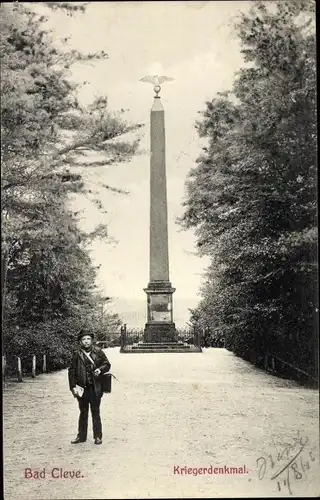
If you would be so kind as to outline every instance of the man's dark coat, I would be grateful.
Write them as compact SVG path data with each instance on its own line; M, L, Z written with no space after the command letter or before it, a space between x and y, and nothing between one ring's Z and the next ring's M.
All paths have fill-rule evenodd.
M85 387L87 378L86 369L86 357L80 347L74 353L71 362L71 364L68 371L69 385L71 391L77 385ZM106 373L111 369L111 365L108 359L103 350L96 346L92 346L92 349L90 355L94 362L93 371L98 367L101 371L101 375L97 377L93 377L94 388L96 396L101 397L103 396L101 378L102 374Z

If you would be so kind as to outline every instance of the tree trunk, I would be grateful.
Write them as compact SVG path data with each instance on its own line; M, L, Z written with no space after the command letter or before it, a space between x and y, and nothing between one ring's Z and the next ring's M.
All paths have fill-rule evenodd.
M1 323L3 325L5 314L6 288L7 290L7 274L9 255L9 251L8 247L5 247L2 257L1 268L1 288L2 302Z
M319 383L319 306L318 301L316 301L317 305L315 312L314 318L313 333L313 341L314 361L314 378L318 387Z

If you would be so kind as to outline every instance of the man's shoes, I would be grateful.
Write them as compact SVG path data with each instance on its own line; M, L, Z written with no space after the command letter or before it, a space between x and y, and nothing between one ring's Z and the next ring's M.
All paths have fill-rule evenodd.
M70 444L76 444L81 443L86 441L86 439L82 439L78 437L74 440L70 442L72 443Z
M98 438L95 438L94 442L97 446L98 445L102 444L102 439L97 437Z

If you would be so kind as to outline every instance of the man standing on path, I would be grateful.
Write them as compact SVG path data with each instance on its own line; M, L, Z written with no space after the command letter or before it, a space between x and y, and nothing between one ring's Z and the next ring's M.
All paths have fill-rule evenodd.
M102 427L100 413L100 408L101 398L103 394L101 376L110 370L111 365L104 352L98 347L93 344L94 335L82 329L78 336L79 345L78 349L74 352L68 372L69 386L74 396L78 401L80 412L78 426L78 436L70 443L77 444L86 441L87 437L88 421L89 405L90 403L93 427L93 435L95 444L102 444Z

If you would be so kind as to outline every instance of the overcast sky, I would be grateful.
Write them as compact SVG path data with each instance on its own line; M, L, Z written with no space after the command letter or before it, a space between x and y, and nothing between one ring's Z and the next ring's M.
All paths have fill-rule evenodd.
M250 2L235 1L183 2L179 1L161 2L90 2L86 14L69 17L61 13L50 14L49 27L53 29L57 38L72 35L70 46L84 52L104 50L109 54L109 59L91 66L77 66L73 71L73 78L79 81L87 81L80 94L82 102L90 102L97 93L106 95L111 109L129 109L126 115L131 121L145 123L141 148L147 150L149 146L149 115L153 100L152 85L139 82L141 77L157 72L176 78L174 82L164 84L161 94L166 118L170 276L172 283L176 288L175 299L189 298L196 302L202 273L208 262L194 255L195 241L192 232L183 232L175 222L176 217L182 214L182 203L186 176L195 163L201 145L194 128L194 121L199 118L198 111L204 109L205 101L214 98L217 92L230 89L234 74L242 64L239 46L232 27L235 17L242 11L248 10ZM91 229L99 222L109 222L110 233L119 243L114 245L98 242L93 245L93 259L101 265L99 281L106 293L115 297L145 299L143 288L148 284L149 270L149 157L147 153L134 158L132 162L94 171L91 178L93 182L97 181L98 196L109 213L103 216L88 202L81 201L85 219L83 223L87 229ZM129 195L118 195L98 188L99 181L130 191Z

